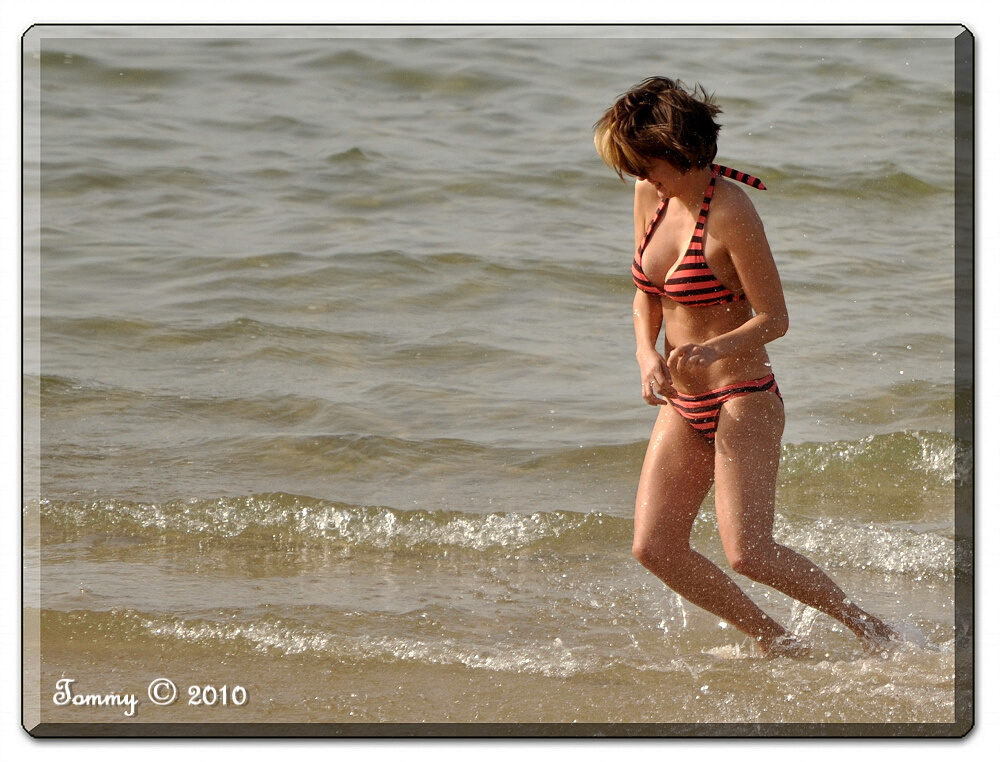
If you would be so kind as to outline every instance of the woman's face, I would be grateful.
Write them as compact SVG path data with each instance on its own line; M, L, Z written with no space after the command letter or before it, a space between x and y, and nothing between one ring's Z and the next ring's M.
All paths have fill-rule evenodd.
M645 175L640 175L639 179L645 180L653 185L661 199L675 196L679 188L679 183L685 172L679 169L664 159L654 159L649 162Z

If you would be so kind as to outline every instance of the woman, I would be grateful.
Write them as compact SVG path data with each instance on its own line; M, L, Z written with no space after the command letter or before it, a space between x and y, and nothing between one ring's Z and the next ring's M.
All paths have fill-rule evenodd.
M851 602L842 590L811 561L773 540L775 486L784 422L783 405L764 346L787 331L788 318L780 280L761 222L744 186L765 190L758 179L713 163L719 126L713 118L720 112L701 88L689 93L681 82L659 77L645 80L620 98L595 125L595 144L604 161L619 173L636 177L634 205L636 254L631 271L637 287L633 308L643 400L660 408L642 469L636 504L633 552L638 561L679 594L751 636L765 655L803 655L807 649L752 601L719 567L689 547L692 524L714 480L717 518L726 558L734 571L776 589L841 621L858 636L867 651L883 650L895 636L892 629ZM663 327L666 347L661 355L656 345Z

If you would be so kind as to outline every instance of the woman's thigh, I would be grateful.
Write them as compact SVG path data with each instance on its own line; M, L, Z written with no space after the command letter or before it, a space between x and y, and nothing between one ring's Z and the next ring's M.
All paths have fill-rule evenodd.
M635 544L650 543L665 546L679 545L686 548L694 520L712 484L714 467L714 447L687 423L668 405L663 405L660 410L644 460L636 501L635 516Z
M776 479L780 458L781 438L784 427L784 413L782 401L772 392L758 392L728 401L723 405L716 435L715 469L716 487L716 510L720 533L727 558L734 565L753 552L769 548L772 544Z

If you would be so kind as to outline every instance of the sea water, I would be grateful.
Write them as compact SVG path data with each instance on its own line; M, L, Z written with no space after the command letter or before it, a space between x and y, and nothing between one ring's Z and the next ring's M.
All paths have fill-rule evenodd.
M956 585L968 584L972 551L956 521L956 498L970 466L956 450L955 321L955 27L744 29L735 27L36 27L25 37L25 588L28 695L37 677L39 717L49 723L135 722L114 707L56 706L56 681L72 677L77 694L138 694L141 722L468 723L675 723L690 729L706 723L954 723L956 710ZM634 486L656 410L641 403L631 323L632 192L594 153L591 126L620 93L651 74L703 84L722 107L719 162L761 176L769 190L750 192L764 222L784 286L792 328L768 349L786 403L787 423L777 494L776 537L821 564L854 599L898 628L905 642L889 656L867 656L843 626L765 587L740 580L751 597L813 646L808 659L761 660L747 637L673 594L630 556ZM694 529L693 545L725 567L709 496ZM181 698L159 707L145 692L153 678L170 678ZM191 704L190 688L226 690L229 702Z

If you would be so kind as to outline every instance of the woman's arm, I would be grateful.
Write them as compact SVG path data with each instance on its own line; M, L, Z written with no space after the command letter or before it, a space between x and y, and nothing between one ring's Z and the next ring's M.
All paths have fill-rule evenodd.
M663 396L675 396L666 359L656 348L663 322L662 308L660 298L637 289L633 303L633 317L637 349L636 356L642 381L642 397L650 405L666 404ZM639 247L646 229L658 203L658 198L652 185L642 180L636 182L634 203L635 249Z
M666 404L661 395L668 397L677 395L671 385L671 377L665 357L658 351L656 346L662 324L662 310L659 297L648 294L637 288L633 303L633 316L637 347L636 358L639 365L642 384L642 397L650 405Z

